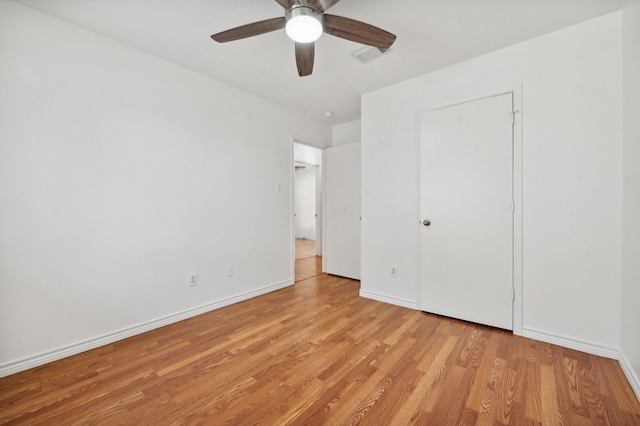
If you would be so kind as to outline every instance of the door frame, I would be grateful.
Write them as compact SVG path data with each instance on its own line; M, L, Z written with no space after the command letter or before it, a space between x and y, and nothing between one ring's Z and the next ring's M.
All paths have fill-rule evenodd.
M522 82L494 90L483 92L436 105L422 108L418 110L418 116L424 112L445 108L486 98L508 94L512 94L513 110L513 120L512 136L513 140L512 161L513 172L512 176L513 200L514 204L512 245L513 267L513 307L512 311L513 319L513 334L522 336L523 310L523 213L522 174L523 166L522 161L523 155L522 118L523 114L522 101ZM418 203L417 223L418 229L422 229L422 220L420 208L420 203ZM421 304L422 296L422 286L418 285L417 301ZM418 200L421 188L418 184ZM418 155L421 148L418 140ZM424 276L420 268L420 277Z

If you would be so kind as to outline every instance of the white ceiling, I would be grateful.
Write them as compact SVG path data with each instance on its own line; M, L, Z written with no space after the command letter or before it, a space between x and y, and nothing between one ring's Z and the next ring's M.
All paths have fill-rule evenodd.
M210 35L239 25L283 15L283 8L273 0L17 0L22 3L136 48L229 84L331 124L342 123L360 118L360 95L421 74L495 50L620 9L625 0L405 0L401 1L377 0L343 0L331 9L329 13L363 21L382 28L397 35L397 39L389 54L364 65L356 61L350 54L364 46L324 34L316 44L315 64L312 76L298 77L295 63L293 42L289 40L283 30L243 40L220 44L210 40ZM330 120L323 116L324 110L332 110L336 115Z

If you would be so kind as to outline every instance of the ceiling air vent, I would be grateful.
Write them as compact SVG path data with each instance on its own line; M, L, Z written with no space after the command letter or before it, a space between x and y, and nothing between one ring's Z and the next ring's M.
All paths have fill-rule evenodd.
M367 47L360 49L357 51L352 53L352 56L359 62L363 64L369 63L373 60L389 52L390 49L386 48L375 47L371 47L367 46Z

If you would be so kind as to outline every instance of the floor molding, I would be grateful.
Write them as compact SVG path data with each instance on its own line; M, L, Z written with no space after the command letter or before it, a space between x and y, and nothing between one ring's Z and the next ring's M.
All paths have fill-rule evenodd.
M408 300L373 292L360 289L359 296L366 298L395 305L400 306L411 309L417 310L417 302Z
M147 322L108 333L48 351L26 357L0 365L0 377L8 376L26 370L93 349L140 334L211 311L287 287L293 284L293 280L288 280L206 304L172 314Z
M619 363L637 398L640 402L640 378L634 371L631 364L623 352L620 352L618 360Z
M619 359L620 353L618 349L604 346L566 337L553 334L534 329L523 327L521 336L533 339L584 352L612 359Z

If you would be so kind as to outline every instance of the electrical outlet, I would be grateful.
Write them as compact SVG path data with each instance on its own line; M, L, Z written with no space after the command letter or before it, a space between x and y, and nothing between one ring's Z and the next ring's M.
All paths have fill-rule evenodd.
M397 266L393 265L391 267L390 265L389 273L390 277L396 278L397 276L398 270Z
M232 277L234 272L233 270L233 266L232 265L228 265L225 269L225 276L228 278Z
M189 276L189 284L187 284L191 287L199 285L198 284L198 273L190 273Z

